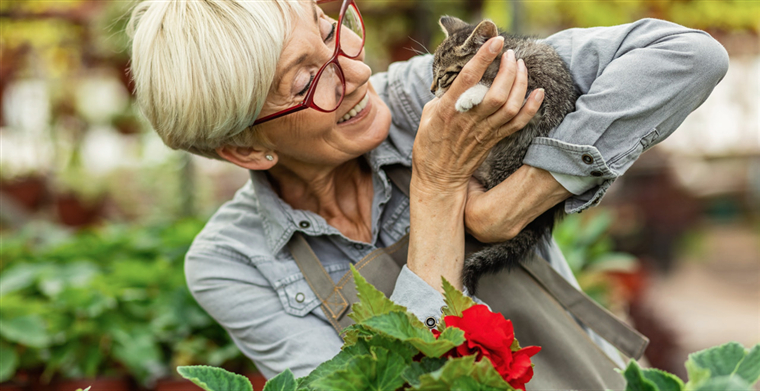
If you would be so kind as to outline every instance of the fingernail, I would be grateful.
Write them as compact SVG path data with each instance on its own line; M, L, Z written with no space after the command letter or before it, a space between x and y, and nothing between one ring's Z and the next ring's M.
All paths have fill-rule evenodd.
M538 89L534 99L537 101L541 102L543 100L545 93L544 89Z
M496 37L494 40L493 38L490 44L489 48L492 53L499 53L503 47L504 38L502 37Z
M511 61L514 61L515 59L515 54L513 50L512 49L508 49L510 50L507 50L507 59Z
M523 59L519 59L518 62L518 68L520 72L525 73L527 72L526 66L525 65Z

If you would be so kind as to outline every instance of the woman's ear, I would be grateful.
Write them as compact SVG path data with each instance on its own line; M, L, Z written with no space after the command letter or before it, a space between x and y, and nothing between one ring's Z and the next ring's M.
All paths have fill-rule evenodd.
M273 152L268 150L251 147L245 147L227 145L214 149L218 155L228 161L240 167L252 170L267 170L273 167L277 162L277 155Z

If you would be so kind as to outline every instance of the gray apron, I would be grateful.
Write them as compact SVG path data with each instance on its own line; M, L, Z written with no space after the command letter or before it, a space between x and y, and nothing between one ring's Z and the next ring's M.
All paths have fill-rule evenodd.
M534 377L526 386L527 390L616 390L625 388L624 378L614 370L617 366L590 338L575 319L594 331L626 356L637 359L641 357L648 343L648 339L621 321L582 292L576 289L552 268L548 262L534 253L533 257L513 270L485 276L479 282L478 297L489 305L494 312L499 312L512 321L516 336L522 346L536 345L542 347L542 351L533 357ZM354 322L347 316L351 311L351 305L359 300L351 272L347 273L335 284L303 236L297 232L288 243L288 247L306 280L321 302L321 308L336 331L342 336L342 330ZM406 262L409 238L408 234L391 246L375 250L354 265L364 278L389 298L401 269ZM396 186L408 196L411 173L407 167L391 166L385 170ZM465 252L470 253L484 246L468 236Z

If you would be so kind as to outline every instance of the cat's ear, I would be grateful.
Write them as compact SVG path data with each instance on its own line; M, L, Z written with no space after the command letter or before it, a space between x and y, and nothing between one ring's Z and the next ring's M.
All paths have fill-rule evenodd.
M439 23L442 28L443 32L445 33L447 38L452 34L457 31L464 28L469 26L467 23L455 17L449 16L444 16L439 19Z
M469 52L470 51L479 49L488 39L495 37L499 34L497 26L491 20L484 20L477 25L475 29L467 39L463 45L463 49Z

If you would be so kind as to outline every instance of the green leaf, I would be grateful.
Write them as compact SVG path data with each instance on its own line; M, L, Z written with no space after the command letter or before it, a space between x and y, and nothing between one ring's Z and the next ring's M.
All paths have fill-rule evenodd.
M262 391L296 391L297 385L296 379L290 369L286 369L285 371L279 374L268 381L266 383Z
M206 391L254 391L250 382L245 376L232 373L220 368L205 366L181 366L176 369L181 376L191 381Z
M741 378L732 376L721 376L719 377L711 378L699 386L695 391L753 391L751 386Z
M416 348L409 343L405 342L379 334L374 333L370 337L359 339L354 345L344 345L340 353L331 359L321 364L308 375L299 382L298 390L309 390L314 389L313 384L319 379L326 377L335 372L346 369L350 369L348 362L355 357L372 355L372 349L376 348L381 348L393 352L400 357L400 361L406 366L412 362L412 358L420 352Z
M4 271L0 277L0 296L32 286L38 277L39 273L46 265L40 264L31 264L22 263L13 266Z
M500 377L488 359L475 363L475 356L465 356L465 357L449 359L441 368L433 372L421 375L417 385L412 385L411 389L417 391L433 391L464 390L468 391L477 390L514 390L511 386Z
M363 340L359 340L356 344L348 346L344 345L340 353L331 359L321 364L310 373L306 377L299 379L298 390L314 390L313 384L330 375L338 371L346 369L353 358L361 356L368 356L372 354L367 343Z
M746 355L735 370L734 375L740 377L750 385L754 385L760 378L760 344L753 346Z
M451 315L459 317L463 317L462 312L476 304L473 300L465 295L450 284L446 279L442 277L442 283L444 291L444 300L447 306L443 308L443 315L446 316Z
M43 348L48 346L50 342L45 323L41 317L37 315L30 315L7 319L0 320L0 334L9 341L18 343L26 346L38 348Z
M412 320L406 313L398 312L393 312L383 315L377 316L367 320L363 323L365 327L411 344L428 357L439 357L453 348L461 344L465 341L464 334L462 330L455 328L448 328L441 334L437 340L429 330L423 326L421 327L415 327ZM415 318L417 322L421 323Z
M746 354L746 350L741 344L734 342L730 342L722 345L697 352L689 355L689 360L701 368L710 370L710 376L713 378L732 375Z
M648 380L655 384L658 390L663 391L680 391L684 389L684 385L682 380L676 376L658 369L642 369L643 376Z
M15 350L11 347L4 343L0 343L0 383L4 382L12 378L15 374L19 362L19 358Z
M362 343L366 344L369 348L374 347L380 347L397 354L408 364L412 363L415 356L421 352L410 343L406 342L380 334L376 334L370 338L365 339Z
M645 378L639 366L635 360L631 360L623 373L627 383L626 386L626 391L659 391L655 383Z
M694 390L709 379L710 379L710 371L711 370L699 367L695 362L689 360L684 364L687 370L687 374L689 379L685 386L686 390Z
M493 366L493 364L488 360L482 360L475 363L471 376L481 384L498 389L514 389L503 378Z
M314 381L312 386L317 390L353 390L358 391L368 389L371 379L375 378L377 374L377 369L376 362L371 355L353 357L348 363L349 370L344 369L334 372Z
M314 388L321 390L362 390L395 391L405 384L402 374L409 367L399 355L380 347L371 347L371 355L354 357L348 364L346 369L335 372L314 382Z
M352 272L356 285L359 301L352 306L352 313L347 315L357 323L361 323L366 320L375 316L382 315L394 311L406 312L408 310L405 307L398 305L389 300L385 295L370 284L358 272L352 264L351 267Z
M419 377L423 375L440 369L447 361L445 358L435 358L425 357L419 362L412 362L409 367L405 370L402 376L410 385L415 386L420 384Z
M373 389L394 391L400 388L406 383L401 375L408 367L407 362L399 355L396 352L388 350L378 346L373 346L371 350L377 361L377 377L374 383Z
M344 341L344 347L353 345L353 344L357 343L360 338L370 337L374 334L362 325L358 324L353 324L344 329L343 331L345 334L343 339Z

